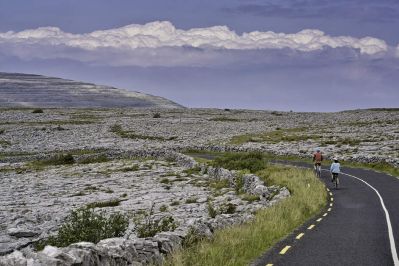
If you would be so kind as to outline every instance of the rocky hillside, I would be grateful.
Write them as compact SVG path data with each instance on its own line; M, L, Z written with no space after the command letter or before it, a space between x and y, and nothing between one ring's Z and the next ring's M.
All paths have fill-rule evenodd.
M167 99L138 92L132 92L107 86L96 85L94 84L38 75L0 72L0 107L107 107L128 107L151 108L180 108L183 107Z

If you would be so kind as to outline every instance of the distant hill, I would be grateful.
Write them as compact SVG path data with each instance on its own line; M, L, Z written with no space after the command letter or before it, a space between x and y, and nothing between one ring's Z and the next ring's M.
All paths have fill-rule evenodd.
M159 108L181 108L184 107L167 99L160 97L137 92L133 92L112 87L99 85L52 77L48 77L39 75L14 73L6 73L0 72L0 107L105 107L109 108L116 107L125 107L148 108L152 107Z

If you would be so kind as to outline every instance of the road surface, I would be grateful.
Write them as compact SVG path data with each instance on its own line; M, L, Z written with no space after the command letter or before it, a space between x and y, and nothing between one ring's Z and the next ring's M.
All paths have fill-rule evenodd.
M399 179L389 175L368 170L348 168L344 168L340 178L341 184L338 190L334 189L328 171L322 171L321 179L329 189L329 203L325 210L316 217L304 225L259 258L253 265L285 266L292 265L374 265L392 265L399 266L395 243L399 244Z

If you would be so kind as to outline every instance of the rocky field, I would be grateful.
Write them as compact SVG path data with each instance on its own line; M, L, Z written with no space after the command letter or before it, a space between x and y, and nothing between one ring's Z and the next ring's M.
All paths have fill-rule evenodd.
M327 157L336 156L342 160L362 162L384 162L395 167L399 167L399 111L394 109L349 111L336 113L306 113L234 110L194 109L48 109L42 110L22 109L0 109L0 254L6 255L18 248L23 253L15 252L0 260L5 265L12 260L33 261L50 264L60 260L76 263L87 255L93 260L111 252L117 253L126 264L156 263L163 259L161 254L167 253L175 247L195 228L201 235L209 237L215 229L249 220L258 209L266 207L288 196L290 192L284 188L269 186L251 174L216 168L199 163L182 152L190 150L233 151L261 151L282 155L295 155L310 159L315 147L320 147ZM85 206L110 213L119 212L129 217L129 227L122 238L104 241L94 245L82 243L62 249L47 248L42 252L34 253L30 245L55 233L70 211ZM169 230L144 239L137 228L139 215L156 219L169 219ZM70 154L74 162L58 164L53 159L62 154ZM237 193L237 178L242 178L242 193ZM134 250L128 254L121 251L128 249Z

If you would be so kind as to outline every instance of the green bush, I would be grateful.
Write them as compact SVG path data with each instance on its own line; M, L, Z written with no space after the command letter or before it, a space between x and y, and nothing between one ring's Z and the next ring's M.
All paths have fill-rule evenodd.
M81 164L86 164L97 163L101 163L109 161L109 158L105 155L98 155L100 156L88 157L83 159L78 162Z
M87 208L92 209L97 208L112 207L119 206L121 200L117 199L112 200L100 202L95 202L87 204ZM106 193L108 193L107 190Z
M35 246L37 250L43 249L46 245L50 245L60 247L65 247L73 243L84 241L96 243L103 239L123 236L128 226L128 219L123 215L118 213L112 214L107 217L104 212L96 213L91 209L87 208L81 208L74 211L67 217L65 222L59 230L57 235L51 236L47 239L39 242Z
M264 159L263 155L258 152L251 152L249 153L227 153L220 157L218 157L214 160L213 165L217 167L222 167L231 170L248 170L252 173L259 171L267 167L267 163Z
M185 200L186 204L190 204L195 203L197 202L197 198L196 197L193 197L186 199L186 202Z
M216 210L211 202L208 202L207 207L208 213L211 218L215 218L218 213L217 210Z
M34 113L43 113L44 112L43 109L39 108L35 109L31 112Z
M153 118L161 118L161 114L159 113L154 113L153 116Z
M74 164L75 162L75 160L72 154L61 154L54 156L46 160L41 160L32 162L31 165L35 167L41 167L53 165L67 165Z
M155 236L157 233L167 231L174 231L178 225L174 218L170 216L166 216L159 218L153 217L154 211L154 203L149 212L144 212L141 216L134 218L135 225L135 229L137 233L138 237L142 238Z

